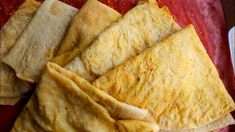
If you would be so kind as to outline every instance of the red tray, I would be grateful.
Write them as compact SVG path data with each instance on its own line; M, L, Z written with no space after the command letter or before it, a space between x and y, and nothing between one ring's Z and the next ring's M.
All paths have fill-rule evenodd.
M195 27L209 55L217 68L221 78L223 82L231 96L235 99L235 78L232 69L230 54L228 46L227 33L224 16L221 4L219 0L158 0L160 6L166 5L174 16L175 20L183 27L187 26L187 25L192 23ZM17 116L22 110L28 99L24 99L14 106L0 106L0 132L6 132L10 130ZM17 8L24 0L0 0L0 27L2 27L7 20ZM137 0L99 0L102 2L112 7L121 13L124 14L135 5ZM62 0L65 2L80 9L85 2L85 0ZM230 126L220 130L226 132L235 130L235 126Z

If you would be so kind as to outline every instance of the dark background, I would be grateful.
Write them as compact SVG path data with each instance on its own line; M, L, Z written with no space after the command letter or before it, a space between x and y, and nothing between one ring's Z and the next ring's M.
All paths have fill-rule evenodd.
M229 29L233 26L235 26L235 0L221 0L221 2L222 4L225 17L225 18L227 29Z

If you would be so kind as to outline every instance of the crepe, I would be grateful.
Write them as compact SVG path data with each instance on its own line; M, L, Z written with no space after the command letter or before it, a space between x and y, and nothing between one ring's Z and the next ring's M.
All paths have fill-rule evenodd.
M43 2L43 3L36 13L32 20L24 31L23 33L14 46L10 51L2 60L7 64L11 66L15 71L17 76L21 79L32 83L36 82L43 70L44 66L54 55L54 53L62 40L68 26L72 18L77 11L78 10L70 6L59 1L53 0L47 0Z
M218 119L223 117L233 111L235 107L232 99L227 92L220 78L216 69L205 50L192 25L174 34L161 42L159 42L136 57L128 61L122 65L98 79L92 85L108 93L120 101L139 107L148 109L154 116L157 123L160 127L160 129L168 130L181 129L190 129L204 126Z
M88 96L77 86L69 80L63 76L57 75L60 74L49 66L42 78L40 83L35 92L21 114L20 114L15 123L11 131L56 131L72 131L79 130L83 131L87 130L94 131L95 129L99 130L100 129L104 131L111 131L115 130L115 122L110 116L108 112L102 107L96 103Z
M102 32L111 24L117 21L122 15L113 9L100 2L96 0L88 0L74 17L67 33L66 34L64 39L58 51L57 57L53 59L53 63L54 62L62 66L68 64L71 60L77 56L88 47L91 42Z
M145 2L144 4L138 5L128 12L116 23L111 25L110 27L100 34L98 38L83 52L82 51L81 57L76 57L72 62L65 66L68 69L77 73L77 74L90 81L90 82L124 62L125 61L141 52L147 48L151 46L156 42L175 32L181 28L177 24L173 19L169 11L166 7L158 8L155 3L149 2Z
M18 101L24 97L23 94L22 96L12 97L0 97L0 104L3 105L13 105L18 102Z
M151 119L151 115L144 109L140 109L136 107L131 106L118 101L106 93L101 90L94 87L87 81L74 73L70 71L63 69L57 65L52 63L48 63L48 69L54 68L52 69L60 73L60 77L63 76L67 77L68 78L75 83L89 96L95 101L107 109L107 111L111 114L114 119L129 119L134 120L132 119L151 121L155 121ZM70 83L65 83L68 84Z
M34 0L26 0L9 19L5 25L2 28L0 32L0 59L2 59L4 55L6 55L13 46L31 20L37 10L41 4L38 2ZM0 60L0 76L1 74L0 81L0 104L8 105L12 105L16 103L17 101L21 99L23 94L31 89L31 88L23 84L20 80L16 78L15 72L7 65L3 63Z
M207 132L211 131L209 132L215 131L229 125L234 125L235 122L231 114L227 114L227 115L219 119L208 124L204 126L198 127L200 128L188 129L177 129L171 130L173 129L169 130L160 130L160 132Z
M118 120L120 121L116 121L118 122L116 123L120 132L155 132L159 130L158 126L157 126L153 124L147 123L142 121L136 120Z
M116 116L124 107L125 114L122 114L122 119L129 120L128 112L130 115L135 114L137 118L141 110L142 112L147 110L142 109L119 102L107 94L98 89L94 88L86 81L75 74L62 68L57 65L52 63L48 63L46 71L43 75L39 85L34 94L22 112L17 119L11 131L80 131L93 131L100 132L98 131L106 132L118 131L118 127L116 125L116 119L118 122L120 118ZM130 120L130 124L138 122L143 126L151 130L158 130L158 126L156 124L145 121L138 120ZM127 127L134 130L136 126L132 125ZM115 110L115 113L111 112ZM144 119L143 117L140 119Z

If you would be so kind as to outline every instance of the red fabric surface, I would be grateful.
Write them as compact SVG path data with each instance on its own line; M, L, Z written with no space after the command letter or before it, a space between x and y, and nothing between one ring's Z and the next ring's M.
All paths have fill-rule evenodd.
M158 0L160 6L166 6L169 8L175 19L182 27L184 27L191 23L194 25L208 53L218 70L219 74L231 96L235 99L235 78L233 73L230 55L228 47L226 26L225 24L223 12L220 1L218 0ZM9 131L15 120L17 116L22 110L28 99L24 99L14 106L0 106L0 132L5 132ZM2 27L7 20L17 8L24 0L0 0L0 27ZM137 0L99 0L102 2L110 6L118 11L123 14L133 7L136 3ZM61 0L67 3L78 8L80 8L85 2L85 0ZM235 130L235 126L231 126L220 130L226 132Z

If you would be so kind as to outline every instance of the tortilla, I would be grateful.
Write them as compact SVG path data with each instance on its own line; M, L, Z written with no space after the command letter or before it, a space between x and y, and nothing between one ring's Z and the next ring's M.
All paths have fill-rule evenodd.
M77 56L88 47L91 42L102 32L113 23L117 21L122 15L113 9L100 2L96 0L88 0L74 17L70 26L60 47L58 51L57 57L53 59L53 63L54 62L62 66L68 64L71 60Z
M157 125L148 123L142 121L136 120L119 120L121 121L117 121L117 125L120 132L156 132L160 129L159 128Z
M0 97L0 104L3 105L13 105L25 96L20 96L18 97Z
M2 59L4 55L6 55L13 46L24 30L33 17L35 13L40 6L41 4L38 2L34 0L26 0L9 19L5 25L2 28L0 32L0 59ZM16 78L15 72L9 66L5 64L0 61L0 76L1 74L0 81L0 104L3 105L11 105L15 104L18 100L20 100L23 94L31 89L31 88L27 86L23 86L23 85L20 80Z
M234 125L235 122L231 114L227 114L227 115L219 119L208 124L204 126L198 127L200 128L188 129L181 129L175 130L177 129L171 130L173 129L169 130L159 130L162 132L208 132L215 131L229 125Z
M98 38L81 54L81 57L77 57L70 63L65 67L68 69L75 72L79 75L83 77L91 82L98 77L109 71L113 68L119 65L125 61L143 51L147 48L151 46L156 42L161 40L167 36L175 32L181 28L177 24L173 19L167 7L158 8L155 3L149 2L145 2L144 4L138 5L128 12L116 23L111 25L110 27L100 34Z
M87 81L76 74L70 71L63 69L59 66L55 64L51 63L48 63L48 67L51 69L52 68L59 73L60 73L60 77L63 76L67 77L68 78L79 86L82 90L83 91L95 101L107 109L107 111L111 114L114 119L124 119L139 120L154 121L151 119L151 115L144 109L142 109L125 104L121 102L119 102L111 96L101 90L94 87ZM70 83L65 83L68 84Z
M97 88L99 88L114 97L118 100L126 103L132 105L147 109L154 115L157 124L159 124L160 128L165 130L182 129L190 129L204 126L228 114L235 109L233 100L227 92L221 80L215 67L206 52L192 25L174 34L161 42L159 42L136 57L126 62L122 65L98 79L92 84Z
M11 66L15 71L17 76L21 79L32 83L36 82L43 70L44 66L47 62L47 61L51 60L54 55L54 53L62 40L68 26L72 18L77 11L78 10L70 6L59 1L53 0L47 0L43 2L43 3L36 13L32 20L28 25L21 36L18 40L13 48L9 52L2 60L7 64Z
M212 130L210 131L215 130L216 130L224 128L225 126L234 125L235 123L235 121L232 115L230 113L225 116L209 124L205 126L205 128L202 127L198 132L201 131Z
M118 131L116 124L116 120L112 118L115 113L109 112L111 108L118 113L123 104L123 103L117 101L113 98L107 94L99 90L98 91L89 84L83 80L75 74L62 68L55 64L49 63L45 72L43 75L39 85L35 92L21 114L20 114L15 123L12 129L12 131L54 131L100 131L104 132L106 131L110 132L114 131ZM144 125L147 127L157 129L157 124L151 125ZM145 124L153 124L147 122L141 121ZM103 107L104 101L107 103L105 107ZM135 106L130 106L126 104L125 106L131 107L133 108ZM121 118L127 119L130 117L128 116ZM86 87L84 92L81 87ZM127 110L126 113L134 114ZM91 97L88 95L91 94L96 96ZM85 93L90 90L89 94L87 94ZM129 109L131 112L136 112L130 109ZM135 127L133 124L129 127ZM121 107L117 106L121 103ZM136 110L140 108L135 107ZM109 103L115 103L112 105ZM109 110L106 110L107 107Z
M43 75L40 83L31 99L17 119L11 131L26 131L24 130L33 131L72 131L79 130L83 131L88 130L92 131L97 130L110 131L115 130L115 121L113 120L105 109L96 103L80 89L74 83L70 83L68 79L62 76L59 76L57 72L50 67L48 68L44 75Z
M0 77L2 81L6 81L2 84L1 85L2 87L1 91L1 95L0 97L15 97L20 96L24 94L30 90L31 90L31 86L29 84L25 84L25 83L18 79L14 76L12 76L16 74L11 75L13 74L6 75L2 74L0 75L4 75ZM6 70L4 69L9 67L5 67L1 69ZM8 84L10 83L15 83L13 84ZM9 90L6 88L10 88ZM4 72L2 73L7 73L5 72Z

